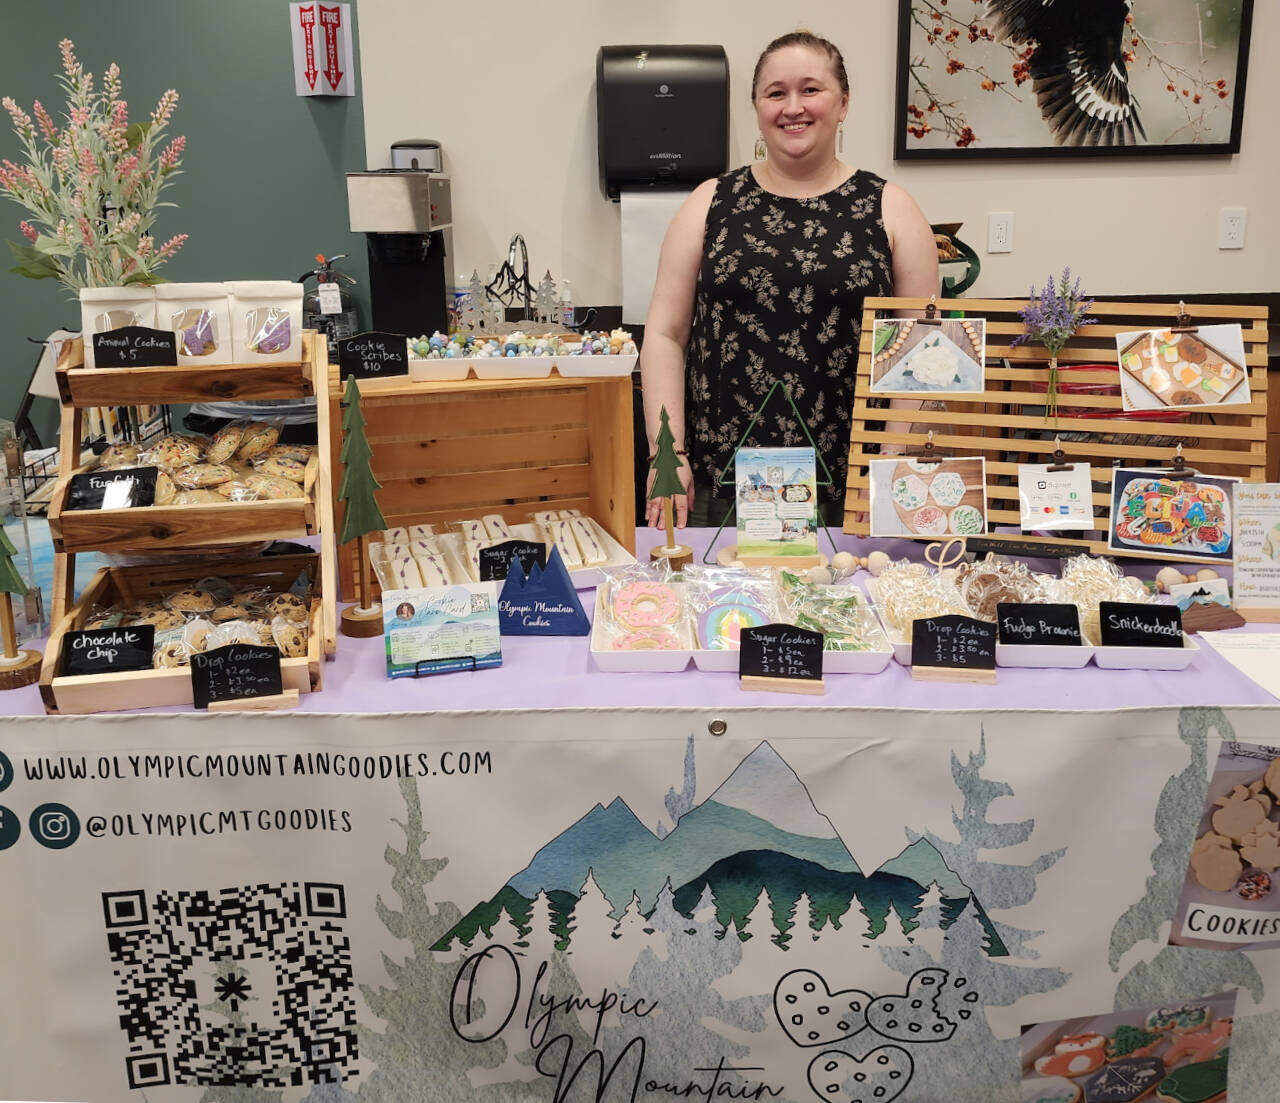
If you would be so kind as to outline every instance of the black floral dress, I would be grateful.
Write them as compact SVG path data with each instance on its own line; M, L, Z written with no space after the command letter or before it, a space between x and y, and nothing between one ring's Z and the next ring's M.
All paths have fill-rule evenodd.
M780 197L761 189L748 166L720 177L708 212L686 368L686 413L691 467L697 484L716 484L731 468L735 447L776 379L786 384L832 476L833 486L822 488L822 501L841 501L844 493L863 297L893 294L891 251L880 210L884 179L860 170L832 191L807 199ZM779 392L747 441L754 446L804 446L806 436ZM733 496L733 488L716 486L717 497Z

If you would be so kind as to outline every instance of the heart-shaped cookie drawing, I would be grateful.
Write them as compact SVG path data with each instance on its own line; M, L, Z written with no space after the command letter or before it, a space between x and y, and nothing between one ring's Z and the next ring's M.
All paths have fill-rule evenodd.
M777 1018L790 1039L800 1047L827 1045L853 1036L866 1028L866 1010L872 999L869 993L855 989L832 992L821 975L810 970L796 970L784 975L775 987L774 1008Z
M939 968L926 968L915 973L909 980L906 994L881 996L873 1000L867 1010L867 1023L876 1033L896 1041L915 1042L937 1042L949 1040L957 1028L957 1023L943 1016L937 1006L937 999L944 989L949 971Z
M888 1045L878 1047L859 1059L841 1051L826 1051L816 1056L807 1069L810 1087L820 1099L829 1103L889 1103L903 1092L910 1082L914 1067L910 1054L900 1047Z

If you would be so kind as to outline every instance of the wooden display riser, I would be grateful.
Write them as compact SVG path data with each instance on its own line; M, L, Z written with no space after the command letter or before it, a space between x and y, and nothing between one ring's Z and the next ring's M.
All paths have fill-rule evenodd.
M376 498L389 526L445 522L497 512L511 524L527 522L534 510L577 509L593 518L630 552L635 548L635 512L633 482L633 413L631 378L560 378L426 382L401 377L358 381L366 436L373 453L372 470L381 487ZM343 600L360 600L354 542L340 551L339 574ZM334 426L341 425L342 385L335 372L329 382L329 418ZM333 434L331 468L340 471L341 433Z

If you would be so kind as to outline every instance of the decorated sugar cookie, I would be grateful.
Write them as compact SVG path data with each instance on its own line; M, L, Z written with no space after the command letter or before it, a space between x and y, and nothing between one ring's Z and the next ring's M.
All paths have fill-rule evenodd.
M982 532L984 527L983 514L978 508L970 505L961 505L951 511L949 527L951 532L960 535L974 535Z
M960 474L953 472L942 472L933 479L930 485L930 493L934 501L940 506L950 508L959 505L967 489L963 479Z
M1055 1046L1054 1053L1038 1058L1034 1063L1035 1071L1045 1076L1079 1077L1093 1072L1102 1066L1106 1058L1106 1038L1101 1034L1087 1033L1062 1038Z
M1215 1020L1207 1029L1174 1036L1169 1049L1163 1056L1165 1063L1172 1067L1184 1058L1189 1058L1192 1064L1211 1060L1229 1045L1234 1022L1229 1018Z
M1157 1008L1148 1014L1146 1021L1147 1028L1156 1031L1174 1031L1179 1033L1197 1031L1206 1026L1212 1017L1212 1012L1206 1005L1193 1002L1188 1002L1177 1006Z
M723 650L739 650L742 629L749 627L757 627L769 622L767 614L752 595L734 587L723 587L713 591L708 595L709 605L699 616L699 640L703 648Z
M1224 1049L1219 1056L1210 1061L1186 1065L1168 1074L1156 1087L1156 1098L1167 1103L1215 1103L1226 1098L1229 1049Z
M1133 1057L1119 1059L1107 1065L1083 1083L1084 1103L1133 1103L1150 1092L1165 1075L1165 1063L1157 1057Z
M935 506L925 506L914 513L912 520L912 527L915 532L922 535L942 535L947 531L948 519L946 513Z
M1022 1080L1022 1103L1078 1103L1081 1098L1081 1088L1071 1080L1059 1076L1047 1077L1035 1076Z
M1107 1057L1112 1060L1125 1057L1149 1056L1167 1040L1167 1035L1157 1032L1148 1031L1139 1027L1123 1024L1116 1028L1107 1043Z
M925 505L928 499L928 488L925 482L916 475L909 475L894 480L892 492L893 501L901 508L907 510L916 510Z

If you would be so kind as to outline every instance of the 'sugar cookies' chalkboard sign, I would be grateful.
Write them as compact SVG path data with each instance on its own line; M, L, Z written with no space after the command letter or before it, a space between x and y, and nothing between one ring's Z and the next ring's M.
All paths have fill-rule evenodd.
M818 694L826 692L822 674L824 638L823 633L785 624L769 624L743 628L740 638L739 671L741 689Z
M996 625L965 616L948 615L939 617L918 619L913 622L911 655L913 679L984 682L992 683L996 680L995 663Z
M407 340L405 336L379 331L370 331L339 340L339 356L340 378L344 381L353 374L358 379L388 377L408 374Z

